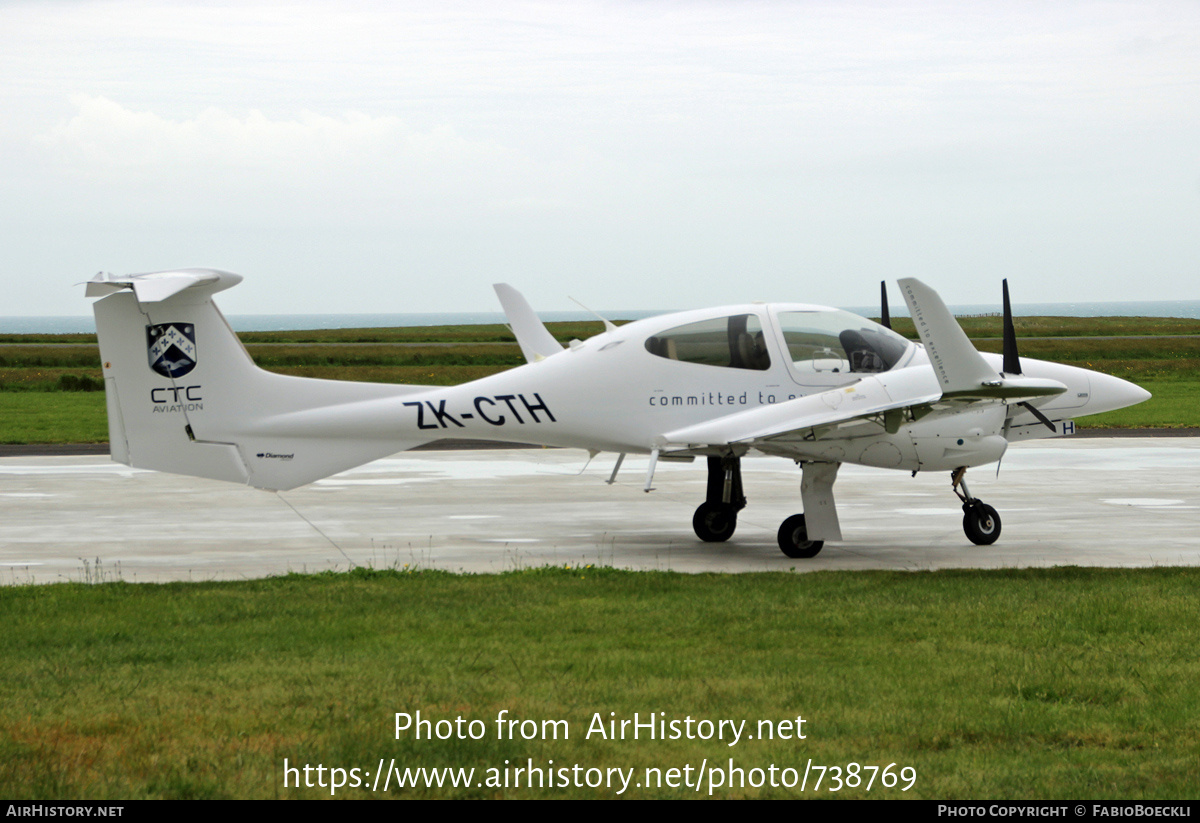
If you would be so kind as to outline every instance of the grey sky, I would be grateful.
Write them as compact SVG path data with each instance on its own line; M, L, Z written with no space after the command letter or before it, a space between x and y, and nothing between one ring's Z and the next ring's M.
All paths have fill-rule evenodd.
M6 289L0 315L87 313L79 282L99 270L125 272L203 265L238 271L248 279L220 301L228 313L494 310L490 282L509 281L543 309L573 308L567 294L599 308L678 308L757 299L859 305L874 302L880 279L919 275L955 304L996 301L1000 277L1009 277L1016 301L1200 299L1200 3L471 2L219 4L114 2L0 2L0 257Z

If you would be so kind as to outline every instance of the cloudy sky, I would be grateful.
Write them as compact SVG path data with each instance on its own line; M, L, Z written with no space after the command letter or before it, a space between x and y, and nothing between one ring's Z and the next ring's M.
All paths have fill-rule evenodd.
M1000 278L1008 276L1016 302L1200 298L1200 4L1193 2L616 2L217 3L0 1L0 315L86 314L87 305L76 283L100 270L124 273L203 265L237 271L247 281L218 300L228 314L495 310L491 282L510 281L542 309L571 309L568 294L599 309L686 308L756 299L870 305L882 280L918 275L954 303L995 302Z

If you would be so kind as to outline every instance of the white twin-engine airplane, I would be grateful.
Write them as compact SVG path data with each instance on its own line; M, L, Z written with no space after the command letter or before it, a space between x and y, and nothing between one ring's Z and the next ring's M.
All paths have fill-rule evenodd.
M978 353L935 291L914 278L898 281L922 342L913 343L890 330L884 299L882 325L840 310L804 304L747 304L664 315L629 323L564 348L554 339L519 292L504 284L494 287L528 364L456 387L360 383L284 376L258 369L211 299L213 294L241 282L239 275L202 268L125 276L98 275L86 285L94 307L105 380L112 458L131 466L230 481L271 490L290 489L393 453L447 437L540 444L618 453L613 479L626 453L650 453L646 490L650 491L656 461L707 457L708 492L692 518L695 532L703 541L724 541L734 533L743 495L739 460L749 452L788 458L802 466L801 496L804 512L785 519L778 532L779 546L788 557L814 557L826 541L842 540L832 489L842 462L909 471L950 471L953 491L962 501L965 535L976 544L993 544L1002 529L997 511L971 495L964 480L966 468L999 461L1010 442L1072 433L1074 417L1122 408L1149 399L1149 393L1124 380L1082 368L1018 358L1006 283L1004 356Z

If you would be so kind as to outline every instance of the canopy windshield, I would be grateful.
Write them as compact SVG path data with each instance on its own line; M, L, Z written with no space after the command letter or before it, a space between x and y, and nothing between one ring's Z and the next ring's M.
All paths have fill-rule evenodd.
M835 310L815 310L811 311L781 311L776 314L776 319L784 338L794 369L800 377L807 375L822 376L850 373L877 373L889 370L900 362L911 345L910 341L885 327L848 312Z

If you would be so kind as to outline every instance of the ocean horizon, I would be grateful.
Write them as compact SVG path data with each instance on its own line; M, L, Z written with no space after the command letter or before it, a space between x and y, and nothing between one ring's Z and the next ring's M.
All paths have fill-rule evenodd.
M235 331L274 331L354 328L389 328L444 325L506 324L503 312L459 312L453 313L288 314L256 314L226 315ZM1013 310L1015 316L1097 317L1102 316L1200 318L1200 300L1163 301L1037 303L1015 304ZM72 316L0 316L0 333L17 334L70 334L95 332L94 318L90 315ZM956 316L996 315L1000 312L996 304L967 304L948 306ZM673 310L617 310L598 313L612 320L635 320L667 313ZM596 315L583 311L538 312L543 321L552 322L594 320ZM866 317L878 317L880 307L849 306L841 308ZM893 316L908 316L906 305L890 308Z

